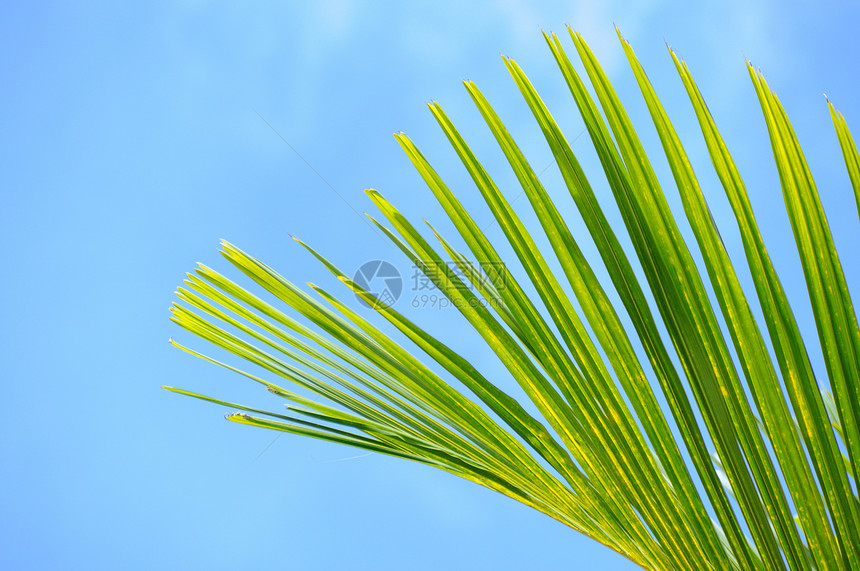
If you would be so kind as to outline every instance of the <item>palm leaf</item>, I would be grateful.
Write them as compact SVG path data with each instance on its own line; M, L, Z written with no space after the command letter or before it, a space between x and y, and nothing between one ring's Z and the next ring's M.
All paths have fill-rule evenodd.
M252 256L224 241L222 255L277 302L271 303L209 267L201 266L181 286L171 319L190 332L246 362L254 374L175 343L181 349L254 380L287 403L282 413L233 404L180 389L169 390L240 410L226 418L234 422L323 439L432 465L514 498L591 537L647 569L860 569L860 504L854 491L860 468L860 333L844 274L815 185L787 115L759 71L748 68L765 118L819 336L804 340L761 236L741 176L685 63L669 50L693 107L716 172L734 213L756 292L744 292L683 145L630 45L620 40L658 134L706 272L700 273L647 155L615 90L581 35L569 32L595 98L555 34L544 37L580 112L623 220L624 229L611 227L567 139L519 65L508 57L503 60L548 143L566 186L600 255L588 261L559 209L566 197L551 197L489 101L472 81L464 84L525 193L550 247L544 251L438 103L430 103L431 111L493 215L517 260L505 260L414 143L402 133L395 136L470 251L465 253L430 226L436 247L379 192L366 191L389 225L371 220L453 305L499 359L531 403L527 406L486 378L469 360L367 291L311 247L299 243L406 339L399 341L323 288L301 289ZM860 205L860 158L843 116L828 102L853 189ZM807 347L821 346L828 379L815 377ZM287 380L325 403L286 389L263 377ZM617 233L627 230L636 258L623 251ZM594 264L601 264L611 283L600 283ZM764 323L753 317L760 307Z

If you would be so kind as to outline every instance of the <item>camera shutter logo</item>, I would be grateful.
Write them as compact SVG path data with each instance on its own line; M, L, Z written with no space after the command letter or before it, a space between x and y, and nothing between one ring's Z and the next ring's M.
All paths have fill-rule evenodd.
M382 260L372 260L361 265L357 270L353 278L354 282L372 294L377 299L371 305L357 295L359 301L367 307L388 307L394 304L400 297L403 287L403 281L399 271L389 262Z

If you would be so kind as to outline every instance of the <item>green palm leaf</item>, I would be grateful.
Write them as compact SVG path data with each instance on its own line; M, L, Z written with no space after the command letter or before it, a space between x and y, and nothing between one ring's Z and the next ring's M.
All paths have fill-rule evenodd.
M240 410L226 418L230 421L328 440L433 465L514 498L603 543L643 567L653 569L860 569L860 503L854 491L860 470L860 332L839 257L809 169L785 111L758 71L749 69L763 111L816 322L818 338L804 340L761 237L741 176L685 63L671 52L739 228L756 292L744 291L679 137L630 46L620 39L658 134L706 271L700 274L639 138L608 78L582 37L569 32L596 98L590 92L555 34L544 37L580 112L624 222L624 229L611 227L567 139L516 61L503 60L547 141L563 179L599 253L600 260L588 260L557 206L567 198L550 196L488 100L471 81L464 85L514 172L550 246L543 250L441 107L433 102L429 108L486 202L517 260L505 260L416 146L402 133L395 136L471 252L463 253L430 226L437 247L376 190L366 191L389 225L372 220L453 305L488 345L531 402L527 406L491 382L465 357L366 290L309 246L301 245L409 341L399 341L333 295L314 285L308 293L233 245L223 242L224 258L278 301L275 305L202 265L181 286L171 317L181 327L248 363L254 374L175 343L181 349L254 380L285 401L286 411L274 412L233 404L180 389L169 390ZM828 103L853 188L860 206L860 158L843 116ZM828 379L815 378L808 353L821 344ZM288 390L265 378L287 380L324 401ZM623 251L616 233L627 230L636 258ZM611 283L600 283L593 264L602 264ZM760 306L764 323L753 317Z

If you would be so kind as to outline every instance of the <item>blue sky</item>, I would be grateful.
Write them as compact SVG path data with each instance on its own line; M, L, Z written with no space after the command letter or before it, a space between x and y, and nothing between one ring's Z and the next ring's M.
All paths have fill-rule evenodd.
M761 68L789 111L813 169L851 283L857 284L857 214L822 92L859 128L857 3L722 2L706 8L680 2L500 2L362 3L343 0L312 3L225 3L200 0L175 3L7 3L0 19L0 238L6 246L0 302L0 371L4 409L0 422L0 567L11 569L225 569L240 565L298 569L625 569L626 562L608 549L507 498L429 468L304 439L228 424L219 408L161 391L163 383L242 401L275 406L241 379L174 350L166 342L171 335L195 344L167 320L172 293L197 260L222 269L217 241L224 237L299 283L313 281L337 291L328 273L288 238L297 235L347 270L378 257L409 267L356 213L373 209L361 190L376 187L413 219L425 217L447 231L441 212L390 134L402 130L411 136L483 221L491 216L477 201L424 104L438 99L502 181L512 181L460 82L472 78L496 106L538 169L552 161L498 55L503 52L521 63L572 140L582 125L540 34L540 28L563 33L565 22L580 30L603 62L652 150L658 145L612 27L616 23L633 45L690 150L718 221L728 214L663 39L687 60L744 175L777 269L788 285L802 280L755 96L744 65L745 57ZM487 371L503 373L454 312L425 310L417 315ZM591 176L601 178L584 137L574 144ZM803 289L791 299L802 322L812 327ZM729 223L724 236L731 251L740 245ZM561 193L559 179L550 168L544 182Z

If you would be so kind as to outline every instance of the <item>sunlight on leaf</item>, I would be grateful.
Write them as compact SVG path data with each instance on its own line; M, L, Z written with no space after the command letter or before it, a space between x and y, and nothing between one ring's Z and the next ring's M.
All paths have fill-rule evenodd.
M617 93L582 36L568 29L582 75L557 35L543 35L583 121L624 224L611 225L569 141L516 60L502 60L546 140L565 186L600 256L589 260L562 213L570 201L546 188L490 102L471 80L464 86L515 176L540 228L529 228L438 102L428 107L493 216L515 258L505 259L411 139L401 132L396 139L449 218L468 254L428 224L433 243L377 190L366 191L388 224L369 219L462 315L456 322L479 335L530 402L524 403L480 372L469 359L367 290L307 244L297 241L347 287L339 297L311 283L305 290L230 243L223 242L222 255L274 303L202 264L178 289L171 319L189 332L245 362L246 370L171 341L177 348L257 382L286 403L281 413L261 410L170 387L170 391L235 409L229 421L331 441L431 465L509 496L598 541L646 569L860 569L860 503L855 492L860 470L860 332L846 279L811 172L785 110L758 70L747 66L764 117L819 337L804 339L759 230L743 180L685 62L669 51L695 114L714 169L732 209L742 243L755 290L745 292L680 137L628 42L618 35L671 169L672 184L660 180ZM860 210L860 157L843 115L827 103ZM828 378L815 378L809 354L820 346ZM388 324L382 327L351 306L354 294ZM665 192L678 193L684 211L672 212ZM696 244L685 242L676 215L691 227ZM635 252L625 252L618 234L626 232ZM267 379L294 384L301 394Z

